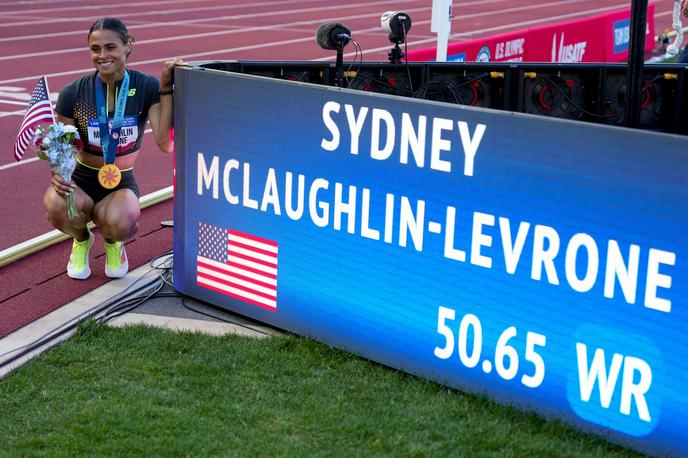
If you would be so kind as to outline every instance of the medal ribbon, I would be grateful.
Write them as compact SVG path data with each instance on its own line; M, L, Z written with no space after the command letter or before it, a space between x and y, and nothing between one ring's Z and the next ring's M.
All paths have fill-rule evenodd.
M102 80L98 74L96 75L95 92L100 134L104 160L105 164L114 164L119 140L119 135L123 122L125 107L127 99L129 82L129 76L125 69L124 77L117 97L113 122L112 129L109 128L107 115L108 115Z

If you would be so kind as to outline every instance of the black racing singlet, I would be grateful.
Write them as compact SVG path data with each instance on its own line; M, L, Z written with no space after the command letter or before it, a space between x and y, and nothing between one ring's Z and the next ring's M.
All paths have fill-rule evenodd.
M95 88L94 84L96 71L72 82L63 88L59 95L55 111L64 117L73 118L84 146L84 151L97 156L102 156L102 149L100 145L100 134L95 101ZM148 115L149 108L160 101L159 92L159 83L156 78L137 71L128 69L130 77L129 90L124 116L117 156L122 156L135 152L140 148ZM113 105L109 114L111 120L114 110Z

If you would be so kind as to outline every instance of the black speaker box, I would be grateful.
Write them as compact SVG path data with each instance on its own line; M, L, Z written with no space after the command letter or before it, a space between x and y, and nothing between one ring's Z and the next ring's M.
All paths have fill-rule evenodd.
M641 86L640 128L662 131L675 132L680 132L680 121L683 106L680 102L679 89L685 87L686 68L680 67L649 65L644 68ZM626 91L627 87L625 66L609 65L603 69L603 76L599 93L602 119L602 123L615 125L623 125L626 106Z
M509 68L505 66L498 68L493 65L473 65L462 63L428 65L423 83L416 92L415 97L424 99L485 108L506 109L505 101L506 87L505 82L510 74Z
M310 83L324 85L330 85L329 65L327 63L313 62L287 61L216 61L204 63L201 66L205 68L231 72L261 76L286 80Z
M526 113L567 119L588 120L596 116L595 96L599 80L599 67L580 65L576 67L558 64L544 64L531 66L520 65L518 73L519 86L517 111Z
M345 75L344 87L351 89L380 93L398 96L413 97L417 89L422 85L424 65L416 63L411 63L407 66L402 64L389 64L381 65L378 63L366 63L350 64L343 66L346 70ZM331 74L334 74L334 69L330 69Z
M443 62L419 62L399 63L354 61L343 64L343 86L350 89L464 105L621 126L625 124L627 65L606 63L594 64ZM688 104L688 64L646 64L644 68L641 97L640 128L688 135L688 116L685 108ZM330 86L335 86L338 70L333 62L291 61L218 61L201 63L201 67Z

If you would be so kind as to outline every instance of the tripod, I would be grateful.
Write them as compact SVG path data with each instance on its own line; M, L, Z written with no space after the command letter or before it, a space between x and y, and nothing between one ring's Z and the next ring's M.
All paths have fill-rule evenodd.
M399 64L403 61L402 60L405 55L402 51L399 45L400 41L394 41L395 45L390 51L388 54L388 56L390 63L395 64Z
M337 74L335 84L336 87L344 87L343 74L343 49L345 45L342 41L339 41L337 46L336 63L336 68Z

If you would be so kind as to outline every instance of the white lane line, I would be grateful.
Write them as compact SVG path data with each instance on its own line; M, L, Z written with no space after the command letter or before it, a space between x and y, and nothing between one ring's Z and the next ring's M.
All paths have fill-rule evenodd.
M132 67L139 65L162 62L177 57L181 57L185 59L228 53L249 50L273 47L287 45L309 41L315 41L313 36L309 36L303 38L265 43L254 44L241 47L216 50L181 55L177 54L159 58L140 61L133 61L128 65ZM292 26L313 24L331 21L353 19L370 16L370 14L363 14L339 18L331 18L302 21L282 24ZM258 26L235 30L225 31L226 34L244 32L249 32L273 30L277 25L267 25L265 26ZM92 67L47 74L45 76L50 77L54 77L78 74L82 74L86 72L92 71ZM35 76L23 77L5 80L0 81L0 85L19 82L35 80L44 75ZM406 11L428 10L429 7L414 9L409 9ZM378 30L378 27L365 30ZM81 52L86 52L82 47ZM395 0L388 0L391 2Z
M188 25L205 22L211 22L230 18L233 16L214 16L188 20L147 22L140 24L126 24L129 31L137 29L158 28L162 26L177 25ZM0 38L0 42L19 41L35 39L53 38L58 37L76 35L85 35L85 31L82 29L70 31L28 35L20 35ZM236 5L229 5L225 7L226 9L237 8L263 6L284 5L293 3L320 2L320 0L286 0L288 1L276 2L247 3ZM168 10L158 11L162 14L169 14ZM226 27L223 25L217 25L213 27ZM198 1L208 1L206 0L195 0ZM190 11L196 11L194 8Z
M181 57L187 60L194 58L213 56L236 52L259 49L305 42L313 40L311 36L303 38L256 44L233 48L227 48L188 54L169 56L130 63L132 67L139 65L161 62L176 57ZM449 39L463 38L478 34L516 28L520 26L546 23L554 20L575 18L599 12L603 12L621 8L628 5L622 3L605 7L550 17L480 29L452 34ZM343 20L369 16L369 14L344 17L293 22L289 26L304 25L325 22L329 20ZM53 77L82 74L91 70L91 67L87 68L48 74L46 76ZM16 78L0 81L0 84L13 83L34 80L43 75ZM227 31L226 33L238 33L238 31L257 31L274 29L275 25L252 27L235 31ZM419 40L409 40L409 46L413 46L436 42L436 37ZM373 52L385 50L387 46L373 49L365 49L364 52ZM563 2L551 2L546 4L539 4L538 7L559 5ZM359 33L378 31L377 27L359 30ZM410 9L406 12L427 10L427 8ZM416 24L428 24L430 20L416 22ZM312 60L331 60L330 56ZM586 0L566 0L573 2L578 2ZM353 56L353 52L344 55ZM535 6L524 7L529 9ZM482 15L487 13L475 13Z
M7 100L0 99L0 104L5 104L23 106L27 107L27 102L22 102ZM30 97L29 96L26 100L28 101ZM0 114L2 113L4 112L0 112Z
M15 1L7 1L2 4L6 8L16 6L25 6L28 2L25 0L19 0ZM54 0L32 0L31 3L34 4L54 3ZM2 16L18 13L22 11L7 11L0 14ZM68 3L70 2L64 1L62 3Z
M26 107L25 109L11 112L0 112L0 118L3 117L17 115L24 115L25 111L26 113Z
M204 18L186 20L157 22L128 25L130 31L134 29L166 26L173 25L189 25L206 22L210 22L240 18L243 16L216 16ZM62 32L6 37L0 38L0 42L50 38L73 35L84 35L84 30ZM264 2L256 4L251 3L238 5L231 5L227 7L259 6L284 5L291 3L301 3L306 0L290 0L282 2ZM508 0L476 0L462 3L461 7L492 5L496 3L504 3ZM463 19L473 17L472 15L454 16L454 20L459 22ZM275 14L289 14L299 10L286 10ZM485 15L489 15L494 14L494 10L490 9ZM576 2L588 2L591 0L573 0ZM414 1L412 0L401 0L394 2L395 4L405 1ZM257 14L243 15L249 17L253 17ZM560 2L555 5L565 4L570 2ZM323 8L316 8L315 11L321 11ZM345 5L347 9L354 5ZM386 2L378 2L375 4L382 4ZM312 11L312 9L305 9L305 11ZM362 16L358 17L366 17L370 14ZM321 0L311 0L319 2ZM499 10L503 13L503 8ZM276 23L275 27L280 26ZM219 25L212 27L221 27ZM209 27L213 25L208 24Z
M176 35L167 37L145 40L137 40L134 46L138 46L146 44L152 44L165 42L186 40L249 32L257 30L274 29L316 22L320 22L321 20L315 21L300 21L278 24L271 26L249 27L230 30L224 30L183 35ZM343 6L330 6L328 7L312 8L296 10L278 11L262 14L261 17L268 16L285 15L304 12L338 10L344 8ZM56 50L50 50L38 52L4 56L0 56L0 61L7 60L15 60L45 56L54 56ZM74 48L62 49L58 50L61 55L78 52L85 53L86 45ZM249 15L226 16L227 19L239 19L252 18L256 16L255 14L247 14ZM368 2L352 4L345 5L347 9L354 8L360 6L369 6ZM346 19L369 17L370 13L361 15L351 16ZM379 3L398 3L398 0L387 0ZM430 10L426 7L413 10L413 11L424 10ZM584 1L582 0L570 0L573 1Z
M193 8L182 8L174 10L159 10L134 13L129 13L117 14L120 19L132 18L137 19L146 16L150 16L157 17L161 15L169 14L193 12L204 12L222 10L228 9L228 5L223 5L219 6L213 6ZM96 20L102 17L102 13L94 16L84 17L58 18L42 20L36 20L4 24L0 24L0 28L6 27L29 26L44 24L63 23L76 22L80 23L86 20ZM320 1L319 6L300 10L293 10L277 11L269 13L253 13L239 16L241 17L258 18L268 15L275 14L290 14L290 12L309 11L317 12L327 8L346 9L353 7L349 4L339 5L328 7L323 7ZM407 2L418 1L416 0L387 0L375 2L379 4L393 3L397 4ZM368 8L371 4L367 2L363 4ZM211 17L206 20L215 20ZM316 0L306 0L310 2Z
M12 16L16 14L29 14L48 13L52 14L70 11L81 11L85 10L102 11L103 7L108 5L79 5L57 8L51 8L37 9L18 11L10 11L0 12L0 17L8 16ZM249 2L230 5L225 5L215 8L253 8L259 6L286 5L293 3L299 3L318 2L321 0L284 0L286 1L254 2ZM190 3L207 3L209 0L159 0L157 1L146 1L146 7L157 6L157 5L168 6L179 3L183 5ZM189 11L196 11L196 8L184 8L175 10L160 10L159 14L166 14L170 12ZM117 7L141 7L141 2L134 2L132 3L120 3ZM54 3L56 0L45 0L46 3ZM18 5L25 5L27 2L17 2ZM3 6L7 7L9 5L5 4ZM122 17L122 15L117 15L117 17ZM84 19L76 17L75 19Z
M221 9L230 9L253 8L264 6L273 6L286 5L296 3L303 3L318 2L321 0L284 0L280 1L252 2L216 6L169 9L165 9L153 11L147 11L146 14L156 14L160 15L191 11L211 11ZM19 15L30 15L38 13L57 13L62 12L90 10L95 11L102 11L104 5L97 5L83 5L68 7L37 9L18 11L8 11L0 13L0 17ZM208 0L179 0L173 1L160 0L156 1L147 1L145 6L169 6L173 4L177 4L186 5L190 3L208 3ZM141 2L133 2L125 4L118 4L117 7L141 7ZM118 18L133 16L140 16L142 13L134 13L130 14L117 14ZM82 21L92 17L76 17L67 19L74 21ZM31 25L31 23L23 24L2 24L0 27L9 27L17 25ZM103 17L103 14L93 17L97 19ZM39 21L38 23L44 23L44 21Z
M0 166L0 171L13 168L16 167L37 161L40 158L36 157L32 157L34 158L21 159L23 160L15 162L14 163L10 163Z

